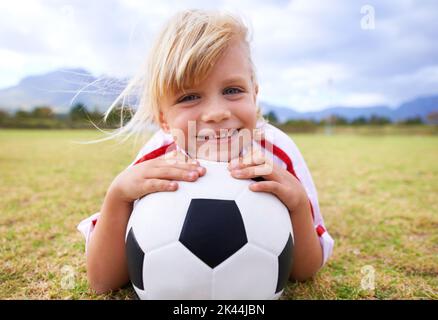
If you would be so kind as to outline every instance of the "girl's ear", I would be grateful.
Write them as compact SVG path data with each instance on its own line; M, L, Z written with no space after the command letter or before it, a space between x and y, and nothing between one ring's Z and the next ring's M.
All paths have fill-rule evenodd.
M167 134L169 131L169 126L166 121L164 117L163 111L162 113L160 110L159 115L159 124L163 131L165 131Z

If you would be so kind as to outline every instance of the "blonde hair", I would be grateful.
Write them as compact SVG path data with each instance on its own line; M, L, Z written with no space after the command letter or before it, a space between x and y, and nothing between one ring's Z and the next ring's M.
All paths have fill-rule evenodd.
M121 127L110 134L110 138L123 136L124 140L134 134L141 135L152 126L159 124L160 101L167 93L175 93L197 84L207 77L213 66L225 50L232 39L238 39L246 47L251 70L251 76L254 88L257 84L255 69L250 53L250 36L248 28L240 18L230 13L218 11L188 10L176 14L165 26L155 41L149 54L147 62L141 74L131 80L127 86L105 113L105 121L115 106L120 107L121 116L126 102L132 96L139 96L137 110L130 120L124 126L121 118ZM259 107L257 111L258 118L262 118Z

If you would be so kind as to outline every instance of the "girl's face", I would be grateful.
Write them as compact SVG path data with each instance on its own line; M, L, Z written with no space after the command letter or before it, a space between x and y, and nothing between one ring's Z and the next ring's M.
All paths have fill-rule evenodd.
M193 158L198 158L216 161L229 161L239 155L240 151L251 143L253 131L256 127L257 115L256 97L258 89L253 83L251 76L251 67L247 57L248 51L240 42L235 41L231 44L213 67L209 76L196 87L188 88L185 91L164 97L161 105L160 120L160 126L167 132L172 133L177 144L182 148Z

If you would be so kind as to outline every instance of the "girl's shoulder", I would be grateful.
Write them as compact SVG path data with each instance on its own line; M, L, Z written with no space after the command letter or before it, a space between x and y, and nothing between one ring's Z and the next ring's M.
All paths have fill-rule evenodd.
M273 125L269 123L265 122L260 122L257 124L257 128L261 129L264 134L264 139L269 143L268 147L270 147L276 151L276 153L284 153L292 158L301 157L301 154L298 147L294 141L289 135Z
M152 154L164 146L170 144L174 141L172 135L165 133L163 130L159 129L153 133L151 137L144 145L140 150L134 160L131 164L131 166L141 159L141 158L145 156L145 155Z

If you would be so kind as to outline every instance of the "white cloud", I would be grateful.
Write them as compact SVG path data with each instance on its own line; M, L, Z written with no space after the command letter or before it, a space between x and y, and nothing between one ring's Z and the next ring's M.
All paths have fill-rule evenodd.
M387 104L388 102L386 98L381 94L377 93L351 93L347 95L346 95L344 99L342 104L350 106L356 106L361 107L369 105L380 105Z

